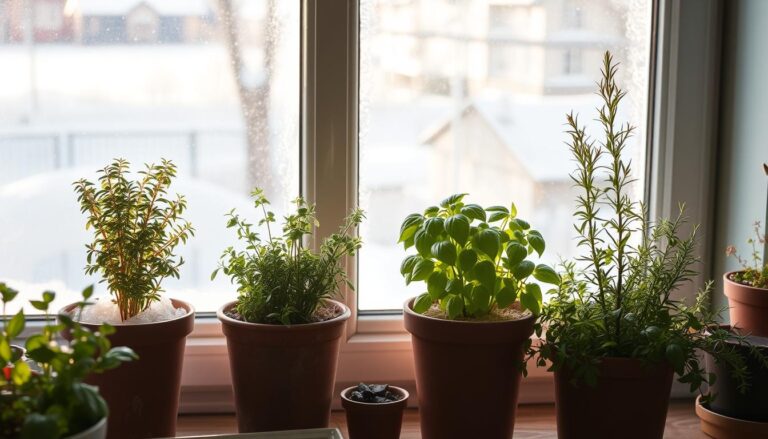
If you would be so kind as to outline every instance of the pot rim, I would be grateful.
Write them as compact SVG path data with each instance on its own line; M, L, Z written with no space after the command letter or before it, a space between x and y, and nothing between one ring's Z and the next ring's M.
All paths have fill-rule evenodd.
M378 406L385 407L406 403L410 396L408 391L398 386L388 385L389 389L394 389L398 391L402 397L395 401L390 401L382 403L371 403L356 401L348 397L347 394L351 392L352 390L357 389L357 386L351 386L344 389L340 392L340 396L342 400L348 403L361 406L368 407L374 407Z
M187 313L183 315L175 317L171 319L153 322L137 323L131 323L127 324L123 322L119 323L109 323L109 325L116 328L121 327L144 327L152 325L169 324L189 317L190 314L195 315L195 308L188 302L179 299L169 298L173 304L181 304L181 307L187 309ZM78 302L71 303L59 309L56 315L65 315L69 317L73 317L71 312ZM104 323L94 323L75 320L82 325L89 325L98 326ZM180 307L174 307L177 309Z
M499 320L463 320L443 319L424 315L415 312L412 308L412 303L415 301L416 297L411 297L406 300L403 306L403 312L415 317L425 319L429 321L440 322L447 322L451 324L464 325L468 326L473 325L501 326L508 325L515 323L524 322L535 319L535 316L530 312L524 317L519 319Z
M768 422L764 423L736 418L720 414L703 405L700 400L701 395L696 396L696 415L704 422L711 423L710 420L716 418L724 420L731 423L739 425L743 427L759 428L768 431Z
M750 285L737 282L731 279L731 276L738 273L742 273L746 270L740 269L742 270L735 270L726 272L723 276L724 283L729 283L741 287L758 291L768 293L768 288L763 288L757 287Z
M65 439L73 439L84 438L96 431L104 427L107 421L107 416L103 416L97 423L87 429L71 435L64 438Z
M330 299L324 299L329 302L333 303L342 309L342 313L335 317L324 321L289 325L277 324L255 323L234 319L226 315L225 311L229 309L237 303L237 300L230 301L225 303L217 310L216 315L219 321L223 324L233 326L237 326L245 328L258 328L262 330L275 331L286 331L299 330L305 328L315 328L338 324L345 321L351 317L351 312L348 306L338 300Z

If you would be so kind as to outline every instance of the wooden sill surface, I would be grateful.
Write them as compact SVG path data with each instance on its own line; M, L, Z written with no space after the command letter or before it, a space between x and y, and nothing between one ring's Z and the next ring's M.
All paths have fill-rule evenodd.
M556 439L555 410L554 405L548 404L541 405L521 405L518 409L514 439ZM708 437L700 431L699 421L694 412L694 402L690 400L671 401L666 424L665 438L674 439L704 439ZM236 423L234 415L230 414L218 415L180 415L177 426L177 435L182 436L219 434L236 432ZM420 439L418 415L418 410L410 409L405 412L401 439ZM345 417L343 411L333 411L331 421L331 427L339 428L347 438Z

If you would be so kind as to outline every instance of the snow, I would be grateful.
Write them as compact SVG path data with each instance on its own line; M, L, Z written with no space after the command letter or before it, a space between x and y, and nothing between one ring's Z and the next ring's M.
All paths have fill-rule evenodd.
M161 296L160 300L153 302L148 309L127 320L123 321L121 319L118 307L111 296L102 295L91 300L95 304L85 307L78 319L81 322L95 324L108 323L112 325L131 325L161 322L181 317L188 313L184 308L175 308L171 300L167 297Z

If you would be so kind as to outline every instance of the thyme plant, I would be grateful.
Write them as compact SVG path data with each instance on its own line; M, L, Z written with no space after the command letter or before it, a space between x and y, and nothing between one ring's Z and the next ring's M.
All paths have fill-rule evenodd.
M726 255L735 257L742 267L741 271L735 273L730 277L733 281L757 288L768 289L768 262L764 262L768 255L762 256L757 246L765 247L767 236L761 232L761 225L759 221L754 223L754 237L748 239L747 242L751 247L751 254L747 257L743 257L739 255L735 246L731 245L726 248Z
M291 325L309 323L317 319L316 312L326 299L339 297L340 285L345 282L352 289L343 266L343 257L354 255L363 242L354 232L364 218L364 212L356 208L348 215L339 231L324 239L317 254L304 246L305 241L319 224L315 216L315 206L298 197L293 202L296 208L295 213L285 216L281 234L274 234L270 224L276 222L274 213L267 210L269 202L259 187L252 192L255 207L262 215L257 226L265 226L267 233L266 240L244 219L233 210L228 213L227 227L235 229L238 239L244 243L246 249L240 250L230 247L225 249L221 257L219 267L211 274L213 280L220 270L231 278L232 282L237 284L239 296L235 308L240 317L247 322Z
M522 309L538 314L542 303L542 292L539 284L529 281L531 276L544 283L558 284L561 277L550 267L543 264L536 264L528 258L534 253L541 257L545 249L545 242L539 231L531 228L525 220L518 218L514 202L510 207L498 206L483 208L476 204L465 204L463 200L467 194L457 194L444 199L439 206L428 207L423 214L410 214L402 223L399 240L406 250L414 246L417 252L403 259L400 270L407 284L414 281L425 281L428 291L417 297L412 308L416 313L424 313L436 302L450 319L483 317L493 310L506 308L519 300Z
M726 340L737 338L739 343L747 342L717 327L716 314L709 308L710 282L691 305L672 297L672 293L681 285L690 281L696 273L693 267L698 261L695 253L696 227L687 235L682 234L686 222L683 205L675 218L649 222L644 207L631 198L631 162L622 157L634 128L630 125L617 123L618 108L625 94L616 84L617 67L609 53L605 53L598 93L603 102L597 113L604 137L599 141L590 139L574 114L567 115L570 138L570 150L578 167L571 177L580 192L576 200L575 225L581 256L563 264L562 282L555 296L544 307L537 331L547 330L545 338L539 346L532 346L529 352L543 366L551 360L550 370L570 369L576 381L594 385L598 377L597 366L602 358L613 357L637 358L648 364L669 363L682 382L690 384L691 391L699 390L704 383L712 383L716 377L706 373L699 361L698 351L705 351L731 366L742 387L747 383L747 372L744 360Z
M160 297L162 281L168 277L179 278L179 268L184 262L183 258L175 255L174 250L179 243L184 243L195 233L192 225L181 217L187 206L186 200L181 194L171 198L167 192L176 173L176 166L170 161L163 159L160 165L145 165L145 169L138 172L139 178L135 181L128 178L130 163L123 159L117 159L104 168L96 184L84 179L74 183L81 209L87 216L86 229L93 229L94 241L87 245L87 263L85 270L87 274L101 273L119 308L122 320L126 320L142 312Z
M98 331L94 332L82 326L67 315L58 315L58 324L51 319L48 313L49 306L56 296L54 292L44 292L41 299L30 301L34 308L44 313L45 323L39 331L27 337L25 345L27 358L11 356L10 342L24 331L26 321L23 310L3 321L0 333L0 363L3 367L3 372L0 376L0 437L27 439L55 439L72 436L91 427L107 415L107 406L95 387L82 382L88 375L105 371L137 358L131 349L124 347L111 347L108 336L114 332L114 328L106 324L100 326ZM0 282L0 296L4 307L17 296L18 292ZM83 300L76 305L79 311L89 304L88 300L94 290L90 287L83 291ZM72 341L68 344L57 342L56 335L62 331L68 331L72 336Z

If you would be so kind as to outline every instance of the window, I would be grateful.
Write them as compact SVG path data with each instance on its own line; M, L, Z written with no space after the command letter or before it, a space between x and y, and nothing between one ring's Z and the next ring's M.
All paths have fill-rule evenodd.
M250 187L265 186L278 214L299 191L299 81L300 1L265 0L105 1L30 0L17 9L18 2L0 2L0 142L0 279L33 298L48 288L58 292L57 306L73 301L83 287L99 279L84 276L85 245L92 237L84 228L85 218L79 211L71 183L79 177L97 178L96 170L119 156L131 161L133 170L164 157L175 161L180 174L171 189L187 196L189 208L186 217L196 227L197 235L179 250L187 263L181 268L181 279L163 283L169 295L189 299L198 311L214 311L236 292L225 276L209 281L219 254L235 238L225 227L224 213L235 207L248 215Z
M363 0L361 5L360 148L360 203L369 215L361 233L366 243L359 256L358 306L361 311L399 310L406 298L422 293L423 285L406 286L398 273L404 253L396 241L401 219L456 192L470 192L469 199L484 205L516 203L519 213L543 233L548 245L548 263L573 256L576 247L571 226L573 192L568 175L573 167L565 142L564 114L572 109L582 115L581 121L594 128L594 81L598 76L603 52L610 49L622 64L622 82L628 92L623 117L639 126L629 152L638 178L635 197L642 199L648 102L652 1L620 2L605 0L578 3L549 0L502 7L491 1L467 1L421 0L395 6L387 0ZM422 87L427 78L437 76L449 78L440 93ZM402 47L416 47L415 51L404 51Z

